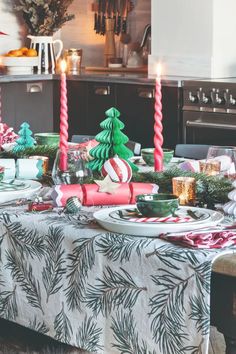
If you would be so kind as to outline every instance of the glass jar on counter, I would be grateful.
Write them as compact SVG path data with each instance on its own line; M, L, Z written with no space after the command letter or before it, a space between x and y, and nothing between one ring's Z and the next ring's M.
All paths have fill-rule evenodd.
M70 74L78 74L80 73L82 58L82 49L78 49L72 48L66 50L64 55L67 63L67 73Z

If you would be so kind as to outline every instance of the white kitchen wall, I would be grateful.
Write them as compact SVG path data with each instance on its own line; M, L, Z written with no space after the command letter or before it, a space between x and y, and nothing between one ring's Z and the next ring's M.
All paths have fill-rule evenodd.
M94 13L92 11L92 0L74 0L68 11L75 14L76 18L65 25L55 36L62 39L64 44L64 48L83 48L83 65L90 66L103 66L103 52L105 40L105 36L97 35L93 29L94 25L93 21L94 17ZM6 32L10 35L6 37L2 36L0 38L0 55L11 49L17 48L25 44L30 44L26 38L26 29L18 14L14 13L12 9L14 0L0 0L0 31ZM151 19L151 0L134 0L134 10L129 14L128 21L128 30L131 35L132 41L141 41L143 31L146 24L150 23ZM116 38L117 43L120 38Z
M155 73L155 66L157 61L161 61L163 65L164 74L169 75L198 76L196 77L215 77L236 76L236 47L235 43L236 31L236 23L235 19L236 7L236 0L173 0L152 0L151 8L152 18L152 54L149 58L149 74Z

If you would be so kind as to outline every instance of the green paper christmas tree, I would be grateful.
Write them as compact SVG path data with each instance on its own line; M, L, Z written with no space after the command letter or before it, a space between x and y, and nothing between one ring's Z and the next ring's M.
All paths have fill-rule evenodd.
M32 136L33 133L32 132L30 129L30 125L27 123L25 122L21 124L20 129L18 133L19 137L16 141L17 145L14 147L13 151L16 152L24 150L26 148L34 146L35 142L35 140Z
M96 147L92 148L89 153L94 159L87 164L89 168L95 171L100 171L104 163L110 158L117 156L127 161L130 165L133 170L136 171L138 170L137 166L130 162L129 158L133 156L133 152L128 148L124 145L129 141L129 138L121 131L125 126L123 122L119 120L120 113L117 109L112 107L104 113L108 117L100 123L100 127L104 130L95 136L95 138L99 143Z

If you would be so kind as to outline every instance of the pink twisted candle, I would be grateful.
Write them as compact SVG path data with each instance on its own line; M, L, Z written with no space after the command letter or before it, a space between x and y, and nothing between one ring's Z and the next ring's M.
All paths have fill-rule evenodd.
M154 128L154 148L155 146L154 153L154 170L157 171L162 171L163 167L163 152L162 148L163 140L162 132L163 128L162 123L162 100L161 85L161 81L159 75L156 79L155 94L155 108L154 121L155 119Z
M67 97L67 86L66 81L65 66L63 67L64 62L63 64L62 62L61 82L60 101L60 143L59 145L61 153L60 154L60 169L63 171L67 170L67 161L68 139L68 118Z

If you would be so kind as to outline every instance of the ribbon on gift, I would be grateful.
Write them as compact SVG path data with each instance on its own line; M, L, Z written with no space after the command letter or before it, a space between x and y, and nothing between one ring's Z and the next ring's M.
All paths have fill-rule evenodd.
M44 172L43 167L43 160L29 159L18 159L16 163L16 178L19 179L40 179L43 175Z
M173 242L185 246L202 249L218 249L231 246L236 244L236 232L231 230L213 231L211 233L210 229L208 232L201 232L191 231L181 234L161 234L159 237L170 242Z
M99 192L99 186L96 184L85 184L81 185L77 184L69 185L57 185L52 188L52 192L51 197L53 201L55 206L64 207L68 198L73 196L77 196L81 200L82 205L86 206L101 205L110 205L135 204L135 198L138 194L153 193L158 193L158 187L156 184L148 183L138 183L132 182L130 183L118 183L119 187L114 194L112 194L105 192Z

